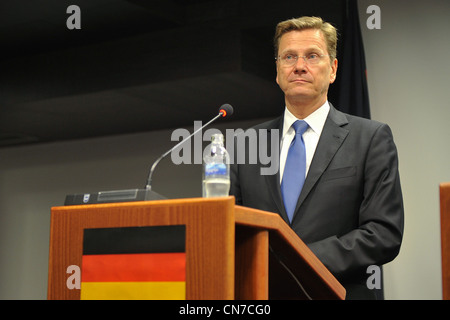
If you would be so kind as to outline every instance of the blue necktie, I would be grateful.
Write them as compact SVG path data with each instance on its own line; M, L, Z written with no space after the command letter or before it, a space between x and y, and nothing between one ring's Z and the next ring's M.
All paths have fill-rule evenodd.
M302 120L296 120L292 126L296 133L289 149L285 165L281 187L282 195L285 207L289 220L292 221L293 216L296 205L305 180L306 170L306 152L304 142L302 136L308 127L308 124Z

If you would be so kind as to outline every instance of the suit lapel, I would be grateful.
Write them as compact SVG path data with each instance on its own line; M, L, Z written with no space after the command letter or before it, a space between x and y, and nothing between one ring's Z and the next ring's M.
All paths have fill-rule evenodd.
M342 113L338 111L330 104L330 111L324 126L312 161L302 190L298 200L294 216L298 213L300 207L312 189L324 172L347 136L349 131L341 126L343 126L348 123L346 116Z
M283 201L282 199L280 183L279 160L279 152L275 155L271 155L272 161L276 161L278 165L278 169L276 174L270 175L265 175L266 182L271 195L274 202L282 218L289 224L289 220L287 214L285 210ZM267 140L268 150L272 150L271 145L271 135L273 134L273 130L278 130L278 147L281 143L281 136L283 124L283 117L281 117L270 123L270 127L267 127L268 131Z

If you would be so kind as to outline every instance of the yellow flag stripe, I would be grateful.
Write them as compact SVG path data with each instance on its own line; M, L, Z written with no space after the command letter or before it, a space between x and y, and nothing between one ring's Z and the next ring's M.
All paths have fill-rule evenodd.
M185 300L186 285L185 282L81 282L81 299L84 300Z

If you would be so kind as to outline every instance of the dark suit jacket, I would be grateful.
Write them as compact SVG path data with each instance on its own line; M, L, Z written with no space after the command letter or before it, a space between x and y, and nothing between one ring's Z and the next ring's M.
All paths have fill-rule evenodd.
M345 114L337 110L330 104L330 110L320 138L291 223L289 223L282 200L278 173L274 175L260 175L261 164L231 164L231 185L230 194L236 196L236 204L277 213L284 219L322 262L347 289L347 299L369 299L374 297L374 292L367 288L366 282L369 275L366 268L370 265L382 265L394 259L399 252L403 231L403 203L398 168L398 157L390 128L385 124ZM270 132L279 129L281 139L283 116L274 120L258 125L253 129L266 129Z

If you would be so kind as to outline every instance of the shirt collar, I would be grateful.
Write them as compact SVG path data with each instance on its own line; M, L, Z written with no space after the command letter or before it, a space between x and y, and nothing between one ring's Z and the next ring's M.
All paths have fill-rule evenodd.
M311 114L304 119L297 119L285 106L284 119L282 137L287 133L293 123L297 120L303 120L308 123L309 127L308 130L312 129L316 134L320 136L327 117L329 112L330 108L328 101L327 100L324 104Z

